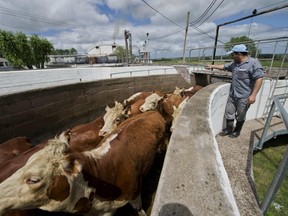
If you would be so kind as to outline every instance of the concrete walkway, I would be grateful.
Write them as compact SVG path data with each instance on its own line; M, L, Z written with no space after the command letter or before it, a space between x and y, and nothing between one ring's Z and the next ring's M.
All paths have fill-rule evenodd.
M250 216L263 215L259 208L257 201L254 195L255 191L253 177L253 166L253 144L258 141L258 137L261 137L263 129L265 125L265 121L262 119L253 120L246 121L244 125L240 136L236 139L232 139L226 136L224 137L217 135L216 138L221 155L223 160L224 166L228 175L234 196L239 210L241 215ZM270 130L269 128L270 133L283 129L285 129L282 119L275 116L272 120Z
M265 122L262 118L264 110L267 103L270 83L266 81L257 97L257 102L251 107L247 113L247 118L240 136L236 139L232 139L228 137L221 137L217 135L223 129L223 124L224 112L229 92L230 85L226 83L217 83L209 85L197 92L184 106L175 125L166 154L151 214L151 216L168 216L172 215L197 216L207 215L232 216L247 216L263 215L256 200L253 178L251 176L252 171L253 145L261 137ZM274 117L268 135L272 132L285 129L282 119Z

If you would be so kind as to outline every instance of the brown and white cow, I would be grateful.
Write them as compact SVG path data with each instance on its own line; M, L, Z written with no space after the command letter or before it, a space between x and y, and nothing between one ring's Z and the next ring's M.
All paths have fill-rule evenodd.
M193 96L196 92L203 88L203 86L198 85L194 85L196 86L193 86L185 90L180 93L182 97L189 97L189 98Z
M155 110L158 104L158 102L164 98L164 95L162 94L156 93L156 92L152 94L146 98L145 97L145 101L144 104L139 107L141 108L139 108L141 112L147 112L145 111Z
M27 137L17 137L8 140L0 145L0 165L4 163L8 160L31 148L33 147L33 146L30 141Z
M138 99L140 100L136 101L130 105L125 106L124 108L124 112L123 112L126 117L126 118L139 114L143 113L140 111L140 107L145 103L145 99Z
M0 184L12 175L19 169L23 167L31 156L39 151L44 148L47 143L47 141L46 141L31 148L12 158L11 158L4 163L3 162L0 166L1 173L0 171Z
M106 112L103 118L104 120L104 124L102 128L99 132L100 137L101 136L104 136L109 133L113 130L122 122L126 119L125 113L124 106L123 104L116 101L114 107L110 108L109 106L106 106L105 110Z
M169 128L173 118L173 111L174 113L173 106L178 108L179 104L186 98L181 97L180 95L172 94L168 94L162 97L156 94L152 94L152 95L146 98L145 102L140 108L141 111L144 112L154 110L158 111L162 115L166 122L166 124Z
M165 128L165 123L163 117L157 112L148 112L130 118L125 121L115 130L103 139L96 149L79 153L80 152L70 152L69 145L67 137L63 134L56 138L48 141L48 144L43 149L32 155L24 166L0 184L1 197L0 198L0 216L5 211L11 209L25 209L38 208L50 211L61 211L75 213L81 213L85 215L113 215L116 209L130 202L135 209L136 207L141 215L145 215L141 205L141 190L142 178L149 170L153 162L159 142L162 138Z
M153 93L154 92L149 92L141 91L143 92L138 92L134 94L127 99L126 98L123 102L124 106L130 105L135 103L136 102L141 99L144 99Z
M78 125L67 131L70 140L69 141L70 148L74 151L82 152L83 151L92 149L96 147L101 141L103 137L99 136L99 132L102 128L104 124L104 120L103 117L99 117L95 119L95 120L85 124L79 125Z

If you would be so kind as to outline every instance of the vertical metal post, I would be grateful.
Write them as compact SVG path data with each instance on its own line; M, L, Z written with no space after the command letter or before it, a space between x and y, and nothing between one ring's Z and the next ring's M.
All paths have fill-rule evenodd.
M270 66L269 71L270 72L268 73L269 75L272 70L272 67L274 63L275 53L278 42L277 40L275 43L275 45L273 50L273 54ZM277 84L276 82L275 86Z
M265 138L269 129L270 124L272 120L274 112L276 108L276 106L274 102L272 102L272 105L268 116L265 124L264 129L262 133L261 137L256 147L254 148L261 150L265 141L266 141Z
M188 31L189 23L190 12L188 12L187 15L187 22L185 32L184 46L183 51L183 58L182 63L185 63L185 59L186 45Z
M217 25L216 32L215 40L214 45L213 55L212 60L212 66L214 64L214 60L216 55L217 45L218 38L220 25Z
M125 29L124 34L125 41L126 53L126 61L128 65L129 63L129 50L128 45L129 31L126 31Z

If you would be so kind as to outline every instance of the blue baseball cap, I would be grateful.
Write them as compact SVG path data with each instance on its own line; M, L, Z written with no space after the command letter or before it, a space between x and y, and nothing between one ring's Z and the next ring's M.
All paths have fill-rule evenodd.
M228 52L225 54L227 55L231 54L235 52L243 52L248 53L247 48L244 44L239 44L237 45L236 45Z

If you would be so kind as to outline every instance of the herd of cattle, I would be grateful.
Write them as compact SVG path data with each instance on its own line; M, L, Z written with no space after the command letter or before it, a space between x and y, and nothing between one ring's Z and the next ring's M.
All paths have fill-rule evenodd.
M36 145L32 145L27 137L17 137L0 144L0 164L1 168L0 179L0 216L14 216L35 215L35 211L63 212L86 215L113 215L121 207L129 203L141 215L147 215L142 208L141 197L142 178L148 173L158 152L165 152L168 140L179 112L188 99L203 87L195 85L188 89L182 89L176 88L172 94L165 94L161 92L138 92L122 102L115 102L115 106L111 108L107 106L104 115L86 124L76 126L63 132L54 138Z

